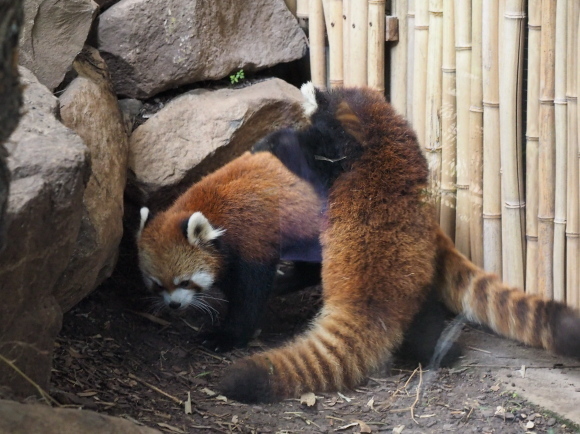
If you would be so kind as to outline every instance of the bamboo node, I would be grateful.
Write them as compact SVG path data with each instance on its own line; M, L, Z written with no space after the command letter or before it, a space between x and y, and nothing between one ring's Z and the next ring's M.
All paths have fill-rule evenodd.
M413 12L408 12L407 14L407 18L415 18L415 13Z
M524 13L512 13L508 12L504 14L504 18L513 19L524 19L526 18L526 14Z
M472 45L470 44L468 45L456 45L455 47L456 51L463 51L470 50L472 49Z
M483 213L483 218L486 219L501 219L502 215L501 213Z
M455 187L458 189L464 190L468 190L469 189L469 185L457 184L455 184Z
M427 25L415 25L415 30L428 30L429 28L429 26Z
M554 222L554 217L549 216L545 217L541 216L538 216L538 221L543 222Z
M575 95L568 95L567 93L566 98L568 102L577 102L577 96Z
M528 25L528 29L533 30L537 30L537 31L541 30L541 25L529 24Z
M574 232L570 232L566 231L566 237L569 238L580 238L580 233Z
M554 99L554 104L565 105L567 105L567 99L565 98L557 98L559 99Z
M532 142L539 142L539 137L537 136L530 136L526 135L526 140Z
M553 106L555 101L552 99L539 98L539 103L545 105Z
M504 204L505 208L510 209L521 209L525 208L525 202L504 202Z
M454 68L442 67L441 69L443 73L448 73L455 74L456 72L456 68Z
M554 220L554 224L566 224L568 220L560 218L555 218Z
M475 106L471 105L473 106L470 106L469 111L472 112L483 113L483 107Z
M486 107L495 108L499 108L500 105L499 102L496 102L482 101L483 106Z
M437 16L443 16L443 11L432 11L430 9L429 13L432 15Z
M536 235L526 235L526 240L528 241L537 242L538 240L538 236Z

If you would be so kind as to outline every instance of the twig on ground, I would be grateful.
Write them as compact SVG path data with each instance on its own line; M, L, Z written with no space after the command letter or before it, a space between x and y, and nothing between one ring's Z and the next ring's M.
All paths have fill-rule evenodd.
M184 405L184 401L181 400L167 393L153 385L143 380L131 373L129 373L129 377L143 384L158 393L168 398L174 402L180 405Z

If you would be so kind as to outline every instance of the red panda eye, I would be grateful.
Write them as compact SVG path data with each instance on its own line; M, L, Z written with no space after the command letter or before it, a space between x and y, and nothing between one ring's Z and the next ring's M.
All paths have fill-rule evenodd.
M179 287L186 288L190 285L190 281L188 280L185 280L181 281L178 285Z

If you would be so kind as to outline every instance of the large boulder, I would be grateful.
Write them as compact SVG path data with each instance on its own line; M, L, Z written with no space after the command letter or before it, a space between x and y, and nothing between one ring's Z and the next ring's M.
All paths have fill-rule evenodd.
M74 62L74 69L79 75L67 88L60 98L60 111L62 122L77 133L90 150L92 173L83 196L83 215L81 228L71 260L57 283L54 293L63 310L67 311L88 294L106 278L110 276L117 260L118 248L122 236L123 194L126 181L128 146L128 137L124 120L110 82L106 65L95 49L86 47Z
M117 93L135 98L146 98L164 90L201 80L220 79L239 69L252 71L301 58L306 54L307 41L304 33L283 0L255 0L251 1L223 0L218 2L205 0L167 0L162 2L150 0L122 0L100 15L98 29L99 49L109 66Z
M0 255L0 353L37 384L46 388L49 381L54 340L61 327L62 311L54 295L55 284L66 267L77 240L81 221L83 192L90 172L87 149L80 138L55 118L58 102L48 89L39 83L29 71L21 68L22 82L24 89L24 114L18 127L8 141L8 166L12 175L6 220L7 236L5 249ZM36 390L12 368L0 361L0 384L11 387L17 395L33 394Z
M24 24L20 39L20 63L32 71L41 83L53 91L61 82L76 56L82 49L99 6L91 0L24 0L25 16Z
M159 434L159 431L148 427L139 426L132 422L121 418L107 416L91 411L71 409L52 408L46 405L34 404L23 404L6 400L0 400L0 433L21 434L41 433L46 434L130 434Z
M17 63L17 48L19 32L23 18L22 0L15 0L8 2L0 2L0 99L3 107L0 111L0 251L4 244L4 217L6 210L10 177L6 161L7 153L3 145L14 130L19 122L21 101L21 90L18 76Z
M297 126L305 121L301 107L302 95L298 89L279 79L270 79L239 89L223 89L215 91L195 90L176 98L134 131L130 139L129 166L134 174L137 185L150 197L157 197L151 201L156 203L164 197L171 200L167 192L180 184L188 184L213 171L232 159L240 155L268 133L286 126Z

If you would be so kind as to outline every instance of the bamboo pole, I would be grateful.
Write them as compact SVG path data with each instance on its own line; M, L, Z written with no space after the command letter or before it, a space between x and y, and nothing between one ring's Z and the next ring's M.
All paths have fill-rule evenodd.
M483 265L486 270L502 275L501 229L501 188L499 132L500 119L499 112L499 47L498 42L499 22L499 5L497 1L483 1L482 20L486 25L482 26L482 77L483 107L483 177Z
M407 64L407 101L406 114L408 122L413 125L413 111L414 79L415 62L414 58L415 44L415 0L408 0L408 5L407 46L408 51Z
M407 111L407 65L408 61L407 57L408 43L408 0L393 0L392 5L392 14L398 18L399 24L399 40L392 47L390 51L390 102L397 111L404 116Z
M311 80L315 87L322 89L326 89L326 63L325 40L324 16L323 11L322 0L310 0L309 7L309 32L310 54L311 76Z
M526 279L526 292L533 294L538 293L538 218L538 156L539 134L539 108L540 74L541 12L541 0L529 0L528 5L528 55L527 106L526 143Z
M368 3L363 0L351 0L350 8L351 20L350 61L350 76L353 86L367 86L367 80L368 34Z
M429 0L429 25L428 40L427 73L425 115L426 122L425 129L425 141L424 145L429 167L430 191L436 210L436 215L439 219L441 198L441 116L442 94L442 59L443 17L443 0Z
M343 0L323 0L323 5L327 32L329 43L329 83L331 88L339 87L343 85Z
M504 203L504 208L502 214L502 236L503 280L512 286L524 287L524 262L523 229L524 210L522 157L520 140L521 114L518 97L522 83L520 71L522 67L522 50L523 22L525 18L524 0L505 0L505 6L500 47L500 111L501 123L500 127L502 182L502 195Z
M580 36L580 27L578 17L579 9L578 2L569 0L568 5L568 21L567 32L568 36L567 53L568 66L567 70L568 134L567 200L566 253L566 267L567 271L566 282L566 301L569 305L580 309L580 213L579 198L580 194L579 183L579 167L578 163L579 147L579 133L578 124L580 120L577 105L577 84L579 79L578 62L580 58L580 44L577 43Z
M368 0L368 27L367 31L368 35L368 43L367 78L368 86L381 92L385 91L385 0Z
M425 146L426 104L425 94L426 94L427 53L428 49L429 17L428 2L424 0L417 0L415 3L415 26L414 55L413 80L413 97L412 101L413 119L413 126L416 132L420 146Z
M456 230L455 243L458 249L466 256L470 258L470 216L471 210L469 193L470 167L469 128L470 89L471 85L470 73L471 63L471 1L455 0L455 27L456 61L457 125L457 193Z
M304 18L302 19L308 18L309 12L309 1L311 0L296 0L296 14L297 18Z
M471 259L477 266L483 266L483 131L482 58L482 0L472 0L472 46L470 75L471 79L470 88L469 129L470 171L469 189L471 206L470 221L470 245Z
M350 70L351 62L350 52L351 32L351 0L343 0L343 69L343 82L344 86L352 86L351 75L351 68Z
M541 294L548 298L553 299L553 258L555 199L555 133L554 92L555 88L554 73L555 33L556 3L552 0L542 0L541 23L542 27L540 65L540 109L539 114L540 134L538 158L538 182L539 192L538 215L538 288Z
M456 88L455 37L454 24L455 20L454 5L454 0L444 0L443 9L443 39L442 62L442 96L441 119L441 160L441 201L440 224L444 232L454 240L455 237L456 190L455 186L456 178Z
M565 278L566 274L565 266L566 262L565 254L566 250L565 240L566 218L566 205L567 187L566 183L567 169L566 155L567 151L567 113L566 90L566 72L567 5L565 1L561 0L557 2L555 24L555 88L554 92L555 116L555 191L554 248L553 262L554 266L553 284L555 300L564 302L566 298Z

